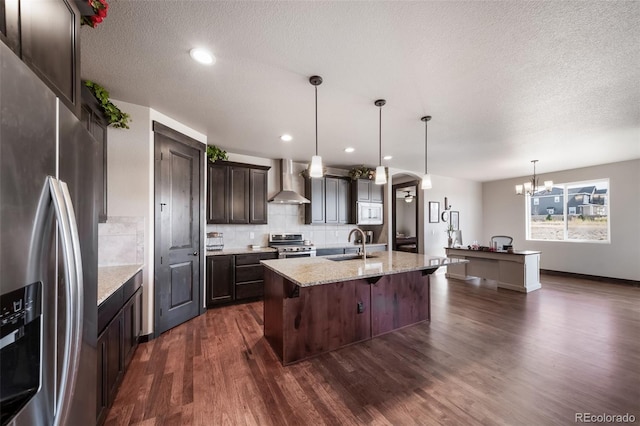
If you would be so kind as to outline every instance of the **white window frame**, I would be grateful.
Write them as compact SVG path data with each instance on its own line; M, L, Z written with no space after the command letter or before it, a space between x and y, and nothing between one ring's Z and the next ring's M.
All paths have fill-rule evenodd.
M525 237L527 241L541 241L551 243L584 243L607 244L611 244L611 190L609 177L584 181L579 181L555 184L554 187L563 187L563 211L564 231L562 240L555 240L535 239L531 238L531 226L530 222L531 216L531 203L532 195L527 194L525 197ZM586 186L595 185L602 182L606 182L607 186L607 201L605 205L607 206L607 240L601 240L568 239L569 230L568 226L569 220L568 205L568 187L579 186ZM545 187L541 187L535 188L535 192ZM576 215L578 214L576 209Z

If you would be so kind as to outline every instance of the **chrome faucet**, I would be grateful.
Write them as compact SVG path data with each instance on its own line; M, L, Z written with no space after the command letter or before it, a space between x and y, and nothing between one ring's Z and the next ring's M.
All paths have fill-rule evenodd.
M361 251L363 260L364 259L366 259L366 248L365 243L366 237L365 239L365 234L361 229L356 227L350 231L348 238L348 242L351 242L351 238L352 236L355 232L359 232L361 235L361 240L362 246Z

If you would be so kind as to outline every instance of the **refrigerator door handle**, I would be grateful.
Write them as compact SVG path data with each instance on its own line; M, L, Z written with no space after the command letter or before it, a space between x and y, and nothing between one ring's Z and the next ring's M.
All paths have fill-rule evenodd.
M60 183L55 177L47 176L56 218L61 237L65 282L66 286L65 293L65 303L67 308L65 314L65 321L64 346L61 373L56 398L54 412L54 426L65 425L69 410L73 389L75 373L71 367L77 356L78 350L72 351L72 342L77 339L74 335L74 307L77 307L77 299L76 295L77 269L75 265L75 258L72 233L70 227L69 214Z
M59 181L65 203L67 210L73 250L73 260L76 273L75 290L72 294L76 297L72 304L75 308L72 313L74 317L72 325L73 331L71 345L72 350L70 362L70 375L69 380L70 384L69 393L73 394L74 392L80 360L79 354L82 343L84 308L83 266L82 262L79 232L74 208L67 184L63 181Z

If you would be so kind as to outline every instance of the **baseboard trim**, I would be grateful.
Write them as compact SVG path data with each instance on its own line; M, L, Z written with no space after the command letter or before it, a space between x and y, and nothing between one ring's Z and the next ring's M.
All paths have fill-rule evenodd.
M560 276L570 277L588 280L602 282L627 285L638 287L640 286L640 281L608 277L590 275L574 273L570 272L541 269L540 271L542 274Z

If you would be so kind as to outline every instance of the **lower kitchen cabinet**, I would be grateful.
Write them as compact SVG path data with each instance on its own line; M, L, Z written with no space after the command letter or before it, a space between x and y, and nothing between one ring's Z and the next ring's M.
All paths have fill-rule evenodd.
M98 307L98 323L99 333L97 343L97 390L96 394L97 424L103 424L109 408L114 400L123 377L137 347L142 328L142 272L140 271Z
M262 297L264 293L263 275L264 271L259 261L278 258L276 252L265 252L263 253L253 253L230 255L219 255L207 256L207 306L211 307L229 302Z
M207 256L206 260L207 292L207 306L215 305L232 301L234 297L234 283L233 279L234 267L234 255L217 255L215 256Z

